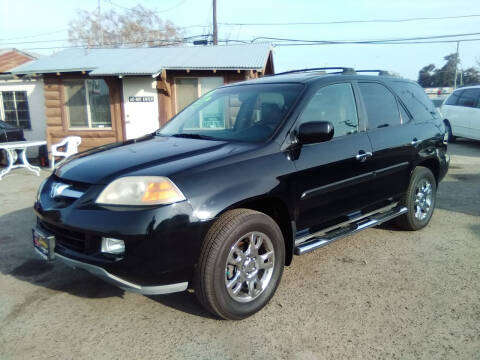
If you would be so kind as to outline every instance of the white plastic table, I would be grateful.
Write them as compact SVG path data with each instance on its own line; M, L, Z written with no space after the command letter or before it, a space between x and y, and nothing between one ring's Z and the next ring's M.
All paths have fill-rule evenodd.
M29 163L26 155L26 151L28 147L32 147L44 145L46 144L46 141L20 141L14 142L0 143L0 149L6 150L8 161L8 166L0 172L0 180L8 173L13 169L18 168L25 168L33 172L38 176L40 175L40 167L34 166ZM15 154L16 150L21 150L20 156L22 163L14 165L15 160L16 158Z

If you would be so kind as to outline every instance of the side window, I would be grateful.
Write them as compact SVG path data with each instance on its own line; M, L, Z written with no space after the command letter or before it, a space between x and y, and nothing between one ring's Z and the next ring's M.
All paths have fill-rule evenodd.
M367 128L370 129L399 125L401 123L400 118L397 101L394 95L383 85L376 83L359 83L363 98L366 107L368 119L368 124Z
M317 91L305 108L299 120L299 124L314 121L330 121L334 127L334 137L342 136L358 132L358 119L355 100L352 88L349 83L340 83L323 87Z
M457 104L457 105L467 107L476 107L478 96L479 98L480 89L465 89L462 93L458 99Z
M460 96L463 91L463 90L461 91L454 91L448 98L445 103L445 105L457 105L458 100Z

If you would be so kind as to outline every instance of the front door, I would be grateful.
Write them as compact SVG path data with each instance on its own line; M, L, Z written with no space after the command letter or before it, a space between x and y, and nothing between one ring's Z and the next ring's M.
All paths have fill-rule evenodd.
M153 132L159 128L158 102L156 85L156 81L151 78L123 78L123 89L125 120L126 138L129 139L137 138L149 133Z
M373 174L367 157L372 151L371 145L367 135L363 130L364 125L359 121L354 94L350 83L337 83L320 88L312 97L300 116L297 127L303 122L318 121L330 121L334 126L334 138L326 142L315 144L303 145L295 163L297 170L295 185L298 204L297 229L300 231L308 229L312 232L319 226L353 212L369 203L369 184Z

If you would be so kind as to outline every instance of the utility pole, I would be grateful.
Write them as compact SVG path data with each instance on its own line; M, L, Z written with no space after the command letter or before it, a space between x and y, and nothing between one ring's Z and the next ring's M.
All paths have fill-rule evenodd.
M457 41L456 55L455 68L454 86L454 89L458 88L457 87L457 81L458 69L459 51L459 41Z
M217 17L216 10L217 12L216 5L216 0L213 0L213 7L212 5L213 11L213 43L214 45L218 45L218 32L217 21Z

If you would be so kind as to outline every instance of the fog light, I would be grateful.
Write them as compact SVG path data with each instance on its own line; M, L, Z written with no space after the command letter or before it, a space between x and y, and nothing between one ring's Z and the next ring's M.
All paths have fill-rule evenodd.
M117 255L122 254L125 252L125 245L123 240L118 240L120 239L102 237L101 250L101 252L106 253L113 254Z

